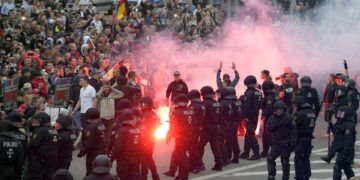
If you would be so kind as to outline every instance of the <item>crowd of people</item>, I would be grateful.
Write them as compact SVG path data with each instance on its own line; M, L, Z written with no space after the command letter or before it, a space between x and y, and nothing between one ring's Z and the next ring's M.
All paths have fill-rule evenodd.
M7 0L1 5L0 28L0 70L1 75L0 122L0 179L71 179L71 174L66 170L70 167L74 150L79 149L78 157L86 156L86 179L147 179L148 168L154 179L160 179L152 156L155 144L154 132L159 124L159 119L154 111L154 90L139 83L139 77L151 77L151 69L144 70L137 58L142 50L162 31L169 31L182 43L202 42L207 47L210 41L218 35L226 18L232 14L223 9L226 4L219 6L213 6L204 1L189 1L182 3L176 0L170 0L164 7L146 0L129 7L126 18L120 20L98 11L91 2L83 1L77 2L49 0L45 1L29 0L17 1ZM219 171L229 163L238 163L240 159L256 160L267 156L269 171L269 179L275 179L275 159L281 155L285 180L289 178L289 156L295 147L297 179L308 179L311 175L309 163L311 148L312 131L321 108L316 90L310 87L311 79L305 76L301 79L300 88L297 83L298 75L287 69L281 78L284 83L277 87L271 80L270 72L265 70L261 73L264 81L261 87L254 76L247 76L244 82L248 89L243 96L237 98L235 88L240 79L234 63L235 78L231 81L228 73L221 78L221 64L217 74L217 91L208 85L199 90L190 90L177 70L174 74L175 79L168 87L165 98L171 109L170 128L167 138L168 143L175 138L175 146L169 169L164 175L175 176L178 167L179 173L176 179L188 179L189 172L198 173L206 169L202 159L205 145L209 142L215 159L213 170ZM355 82L343 75L332 74L323 101L327 121L331 123L331 117L335 116L338 120L330 129L334 130L335 139L329 154L323 158L328 163L337 153L338 157L334 170L334 178L339 179L343 168L349 178L354 176L350 168L352 158L344 154L353 154L356 115L350 115L358 106L358 95ZM302 13L301 17L311 17L320 1L299 1L295 3L293 11ZM263 149L261 153L255 134L260 108L264 120ZM244 150L241 154L237 136L238 125L244 118L246 127ZM281 14L287 14L291 11L289 1L279 1L274 3ZM117 177L108 173L113 161L117 162ZM345 106L349 101L347 97L351 97L350 109ZM249 11L250 16L256 17L256 13ZM346 139L346 144L335 143ZM242 1L238 5L245 6Z

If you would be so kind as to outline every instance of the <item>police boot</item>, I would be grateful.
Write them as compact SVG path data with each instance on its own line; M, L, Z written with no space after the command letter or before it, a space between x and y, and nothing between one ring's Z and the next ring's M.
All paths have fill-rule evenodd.
M249 153L243 152L240 156L239 158L242 159L248 159L249 157Z
M275 180L275 176L268 176L268 180Z
M262 151L260 156L263 158L266 158L268 156L268 152L264 151Z
M203 165L201 165L199 166L192 171L195 175L196 174L200 172L205 170L205 166Z
M248 160L257 160L261 159L260 155L256 154L255 154L250 157L246 159Z
M231 163L235 164L239 164L239 158L235 158L231 160Z
M186 176L179 176L181 175L177 176L174 180L188 180L188 177Z
M322 160L329 164L331 162L331 158L327 156L324 156L320 158L322 159Z
M214 171L222 171L222 166L217 164L215 164L215 166L211 169Z
M166 171L168 172L162 173L165 175L171 177L175 177L175 172L171 171Z

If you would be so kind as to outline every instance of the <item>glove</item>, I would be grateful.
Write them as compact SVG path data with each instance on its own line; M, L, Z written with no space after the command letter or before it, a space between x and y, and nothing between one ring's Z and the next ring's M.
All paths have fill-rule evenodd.
M343 65L344 63L344 66L345 70L349 69L348 68L347 62L344 58L343 62L344 61Z

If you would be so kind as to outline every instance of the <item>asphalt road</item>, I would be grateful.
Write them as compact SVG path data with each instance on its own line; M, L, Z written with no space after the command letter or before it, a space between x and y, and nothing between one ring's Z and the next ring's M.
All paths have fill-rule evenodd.
M236 165L229 165L225 167L223 171L219 172L212 171L211 168L213 165L213 157L211 153L209 145L207 145L203 159L206 165L206 170L197 175L191 174L190 179L197 180L213 179L234 180L232 179L241 180L248 180L250 179L263 180L267 179L267 169L266 158L262 158L261 160L254 161L240 160L240 164ZM312 180L323 180L332 179L334 159L330 165L325 163L319 158L327 153L327 137L323 137L327 129L327 125L323 120L318 120L316 125L315 134L314 132L315 138L313 141L313 146L314 146L311 157ZM162 141L158 141L155 148L154 157L161 180L167 180L174 179L162 175L169 167L171 153L173 149L173 142L171 145L167 145ZM70 170L76 180L84 178L85 173L85 158L76 158L76 152L74 152L74 158L70 168ZM360 141L356 141L356 153L355 162L360 161ZM277 175L276 179L281 179L281 175L282 173L279 158L277 164ZM291 163L291 180L294 176L293 154L290 161ZM360 177L360 169L356 167L354 169L356 175ZM241 150L243 147L243 138L239 138ZM114 174L116 164L114 163L112 170ZM261 143L261 139L259 137L259 143ZM150 173L148 179L151 179ZM342 178L346 179L344 174Z

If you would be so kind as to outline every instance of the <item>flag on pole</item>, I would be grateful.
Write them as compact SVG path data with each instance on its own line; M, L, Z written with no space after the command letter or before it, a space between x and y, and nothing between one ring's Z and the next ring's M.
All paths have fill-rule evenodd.
M122 19L127 15L128 11L128 5L127 0L119 0L119 2L117 14L116 18L119 20L120 19Z

